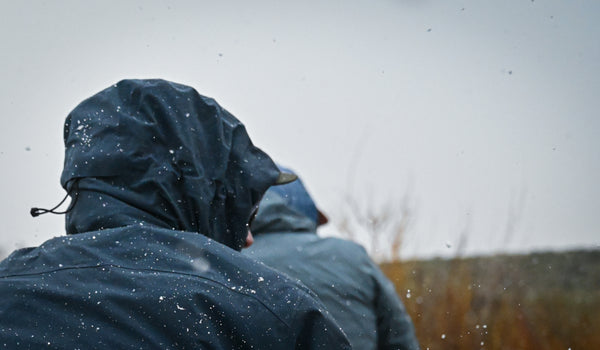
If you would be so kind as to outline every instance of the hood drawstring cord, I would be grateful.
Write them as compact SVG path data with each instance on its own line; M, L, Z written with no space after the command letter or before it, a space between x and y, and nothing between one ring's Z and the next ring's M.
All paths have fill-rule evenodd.
M40 215L48 213L57 214L65 214L72 210L77 200L78 196L78 179L72 179L74 180L73 184L68 191L64 198L54 207L50 209L40 208L34 207L30 209L30 213L32 217L36 217ZM54 211L63 204L71 193L77 187L74 193L74 197L66 210L61 212Z

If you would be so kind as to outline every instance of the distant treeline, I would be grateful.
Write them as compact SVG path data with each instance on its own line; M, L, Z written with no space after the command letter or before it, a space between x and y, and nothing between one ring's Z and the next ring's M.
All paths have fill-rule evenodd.
M554 253L538 253L523 255L399 262L382 264L382 269L394 283L412 318L423 350L428 349L559 349L600 349L600 250Z

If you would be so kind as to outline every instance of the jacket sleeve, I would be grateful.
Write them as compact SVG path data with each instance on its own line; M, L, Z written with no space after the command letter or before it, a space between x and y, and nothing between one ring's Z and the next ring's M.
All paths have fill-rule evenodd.
M377 317L378 349L384 349L419 350L419 345L415 333L413 324L391 281L383 274L377 265L372 262L373 268L373 274L376 284L375 308Z
M293 326L296 336L295 350L314 349L319 349L326 350L330 349L349 350L351 347L347 338L341 328L321 303L316 297L312 298L306 298L300 304L298 310L302 310L296 319Z

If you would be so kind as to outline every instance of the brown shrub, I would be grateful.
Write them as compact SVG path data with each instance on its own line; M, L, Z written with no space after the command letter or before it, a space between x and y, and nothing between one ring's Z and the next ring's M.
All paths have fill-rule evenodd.
M413 320L422 349L600 349L600 332L596 331L600 316L600 251L578 251L562 253L543 253L515 256L501 256L444 260L412 261L382 264L382 269L394 283Z

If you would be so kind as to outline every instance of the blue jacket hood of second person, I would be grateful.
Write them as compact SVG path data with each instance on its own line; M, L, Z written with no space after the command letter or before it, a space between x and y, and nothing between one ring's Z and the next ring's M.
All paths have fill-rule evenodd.
M300 178L294 181L285 185L275 186L268 189L260 203L259 209L255 218L252 223L251 230L253 235L257 235L269 233L294 232L311 232L315 233L318 226L319 218L318 210L313 200L302 182ZM291 169L278 165L279 169L283 172L295 174Z
M66 218L66 229L68 234L132 225L150 225L176 230L198 232L237 250L244 246L249 216L267 188L276 182L279 171L269 156L253 145L242 123L212 99L201 95L190 87L162 80L123 80L82 102L67 117L64 128L65 158L60 184L71 194L73 205Z

